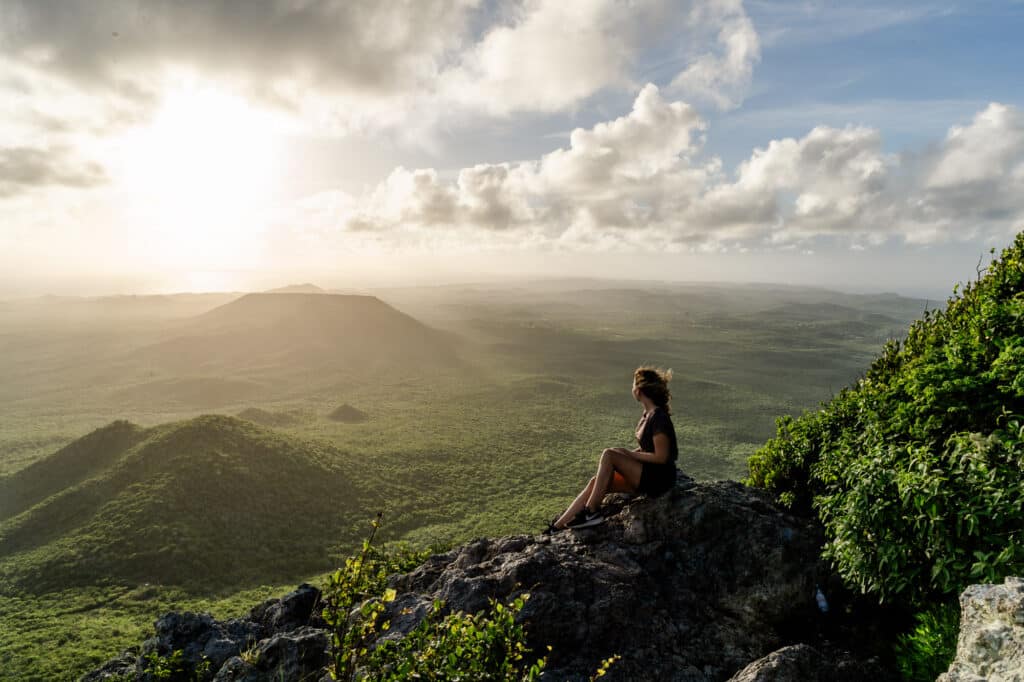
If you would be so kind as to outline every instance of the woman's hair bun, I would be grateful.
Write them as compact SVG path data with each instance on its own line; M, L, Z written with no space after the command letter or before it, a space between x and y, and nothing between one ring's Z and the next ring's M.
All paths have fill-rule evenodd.
M664 370L651 366L641 366L634 371L634 380L638 389L658 406L668 411L671 398L671 393L667 385L673 376L672 369Z

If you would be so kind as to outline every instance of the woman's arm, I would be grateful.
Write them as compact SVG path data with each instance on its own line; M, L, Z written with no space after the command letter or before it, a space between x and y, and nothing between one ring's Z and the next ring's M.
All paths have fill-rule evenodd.
M662 464L667 462L669 458L670 448L670 442L668 436L663 433L655 433L653 439L655 452L651 453L642 451L638 449L634 450L629 450L625 448L612 448L618 450L639 461Z

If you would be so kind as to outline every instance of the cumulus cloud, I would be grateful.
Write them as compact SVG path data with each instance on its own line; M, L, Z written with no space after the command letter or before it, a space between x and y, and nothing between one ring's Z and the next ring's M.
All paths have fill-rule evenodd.
M529 0L511 9L509 20L486 31L478 42L462 53L457 64L439 75L441 99L501 116L518 111L563 111L607 87L633 87L635 69L646 52L666 53L683 67L673 87L719 103L739 101L748 86L754 62L759 58L757 35L739 0L699 0L681 3L673 0L594 0L582 3L566 3L559 0Z
M648 67L650 59L666 59L680 67L675 89L735 103L748 85L751 67L758 57L757 36L739 0L597 0L567 3L556 0L508 0L485 4L478 0L422 0L399 2L312 0L148 0L101 0L73 4L58 0L9 0L0 6L0 58L34 77L58 78L88 93L156 102L170 77L189 70L224 87L291 111L306 124L336 130L423 127L444 116L507 115L518 112L565 112L608 88L635 89L637 72ZM0 62L0 92L5 70Z
M572 132L569 145L527 162L476 165L447 178L434 169L397 169L368 195L353 199L337 219L340 228L381 233L418 231L461 236L517 233L522 240L557 243L583 249L623 247L713 249L758 246L797 246L827 235L857 245L895 240L929 242L983 234L997 236L1024 226L1024 114L1012 107L993 103L966 126L953 126L945 140L922 155L885 153L879 130L863 127L816 127L800 138L777 139L756 150L729 175L719 159L702 154L704 122L689 104L666 100L656 86L648 84L640 92L629 115Z
M681 102L665 102L654 85L647 85L638 96L629 115L590 128L573 130L569 148L555 150L536 161L512 164L483 164L460 170L454 180L444 180L435 169L396 169L342 221L349 229L371 230L467 228L493 232L513 230L540 232L555 239L572 230L582 239L603 230L634 231L652 222L667 203L684 199L684 184L703 181L704 170L691 168L687 157L698 148L697 139L703 124L693 108Z

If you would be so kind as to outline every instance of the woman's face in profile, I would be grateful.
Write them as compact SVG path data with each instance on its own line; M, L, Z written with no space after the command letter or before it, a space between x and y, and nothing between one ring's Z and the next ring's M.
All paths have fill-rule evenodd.
M640 391L637 385L635 379L632 385L632 395L634 399L639 402L640 400Z

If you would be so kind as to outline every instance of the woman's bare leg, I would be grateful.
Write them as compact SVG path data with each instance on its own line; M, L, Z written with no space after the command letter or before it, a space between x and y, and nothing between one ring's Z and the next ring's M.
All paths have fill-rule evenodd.
M637 490L642 472L642 463L623 452L617 449L607 449L602 452L596 476L592 479L593 485L586 500L586 507L591 511L596 511L600 505L604 495L610 492L633 492ZM617 471L622 477L624 483L618 483L614 476ZM613 486L613 481L619 485Z
M558 529L564 528L568 522L572 520L576 515L585 505L593 489L595 479L592 477L584 488L578 495L563 514L552 524Z

